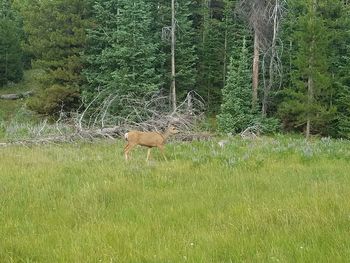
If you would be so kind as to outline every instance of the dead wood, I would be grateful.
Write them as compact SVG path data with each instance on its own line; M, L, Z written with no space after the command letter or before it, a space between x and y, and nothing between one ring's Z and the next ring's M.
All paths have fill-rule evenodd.
M261 127L258 125L248 126L244 131L243 130L240 134L241 138L244 139L257 139L260 135L261 131Z
M14 94L6 94L0 95L0 99L7 100L14 100L26 98L32 96L34 93L32 91L28 91L26 92Z
M169 97L165 96L158 92L149 94L139 101L131 96L120 96L117 94L99 94L77 112L67 114L61 111L58 119L55 124L48 124L46 120L41 124L34 128L29 139L18 138L9 142L0 143L0 147L5 147L11 145L29 145L56 143L68 143L82 140L87 141L91 141L102 138L115 139L123 137L125 133L131 130L148 131L155 131L160 132L167 128L170 124L180 130L180 134L176 136L176 140L186 141L201 140L208 140L213 136L208 133L195 132L198 122L202 119L204 110L204 104L202 98L196 93L192 91L188 93L184 101L179 104L176 109L170 111ZM124 105L123 111L129 113L126 115L117 115L110 109L115 105Z

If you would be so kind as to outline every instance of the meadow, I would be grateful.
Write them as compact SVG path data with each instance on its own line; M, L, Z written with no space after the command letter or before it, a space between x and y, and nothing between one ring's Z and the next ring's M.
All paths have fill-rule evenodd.
M254 140L231 138L224 148L219 147L217 140L199 142L171 142L166 147L167 163L155 149L151 163L145 163L147 149L139 148L134 150L128 163L124 161L122 151L124 141L101 141L96 143L54 144L28 147L12 146L0 149L0 262L213 262L348 262L350 255L350 142L325 138L308 141L302 138L277 137Z

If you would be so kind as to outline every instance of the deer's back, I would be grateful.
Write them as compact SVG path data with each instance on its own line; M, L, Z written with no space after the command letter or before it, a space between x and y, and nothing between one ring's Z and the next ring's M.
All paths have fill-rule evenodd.
M155 147L164 143L163 137L158 133L156 132L146 132L134 131L130 131L127 136L127 140L131 143L139 144L140 145L150 147Z

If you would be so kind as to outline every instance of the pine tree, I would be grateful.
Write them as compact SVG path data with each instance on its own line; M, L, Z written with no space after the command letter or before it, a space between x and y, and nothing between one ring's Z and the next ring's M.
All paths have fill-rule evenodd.
M350 137L350 78L348 78L348 81L346 85L341 85L343 86L338 87L338 92L336 97L337 109L337 116L336 129L337 127L336 134L337 136L349 139Z
M28 39L26 45L27 52L32 54L32 65L36 68L42 69L44 73L41 78L41 90L38 91L36 96L29 105L31 109L42 114L54 115L58 113L61 109L69 111L79 105L79 87L84 81L81 72L83 66L81 57L81 53L85 47L86 39L85 29L90 22L89 17L89 0L59 0L55 1L45 0L24 1L20 6L24 18L24 26Z
M202 21L201 32L199 32L201 36L198 47L199 61L198 65L199 71L198 82L199 92L206 102L209 111L213 112L217 112L219 108L221 99L221 90L225 84L223 76L224 67L226 67L225 63L229 62L230 52L225 53L227 46L225 48L225 39L227 42L227 33L231 31L227 28L229 19L229 11L225 10L225 6L223 0L217 0L213 1L202 1L201 5L202 7L201 13Z
M193 25L192 11L193 6L192 1L186 0L178 0L177 4L176 15L178 26L176 38L176 52L175 54L177 63L176 64L176 79L177 83L178 97L182 98L188 91L195 90L195 86L197 79L197 70L196 66L198 59L196 51L197 48L195 40L195 31Z
M252 45L249 30L246 29L244 23L237 13L236 8L237 0L219 0L211 1L201 0L199 6L201 7L197 11L197 25L196 30L198 38L198 54L199 58L198 67L198 78L197 83L198 91L205 100L208 108L208 113L215 113L219 112L222 99L222 89L224 86L231 55L233 55L233 58L239 60L239 56L243 38L247 39L247 47L249 51ZM236 52L232 52L234 49Z
M299 11L295 20L296 28L292 37L293 43L297 43L295 58L292 62L294 67L291 80L292 84L292 88L285 90L285 97L279 108L279 114L288 124L294 127L303 127L307 137L312 133L326 133L328 126L334 118L334 113L335 109L327 102L327 95L331 92L330 77L328 65L329 59L327 52L329 45L330 34L325 24L325 20L320 11L321 4L324 4L325 0L309 0L307 1L293 2L293 9Z
M236 0L224 0L223 22L224 24L224 38L222 42L224 43L223 58L223 85L225 85L225 81L227 73L227 65L230 61L229 62L231 54L234 59L240 60L240 50L242 46L244 41L246 40L246 45L248 49L248 53L250 52L249 50L252 49L252 42L249 30L245 26L242 20L235 11Z
M350 78L349 74L350 62L350 43L346 47L346 52L342 56L341 60L343 64L339 65L339 71L337 75L338 78L335 82L336 86L336 92L334 101L337 108L337 116L335 124L336 130L334 135L340 137L346 138L350 139ZM346 41L350 42L350 35L349 34Z
M243 43L240 54L240 59L236 60L231 57L227 75L226 84L222 91L223 101L221 105L221 112L217 117L219 129L225 132L232 132L236 133L241 131L251 124L253 120L253 116L251 108L251 69L249 66L249 57L248 50L246 46L246 41L243 41Z
M80 54L85 46L85 30L89 23L89 0L63 0L51 1L47 0L43 1L33 0L30 5L23 6L22 12L25 19L25 29L28 36L28 42L27 49L34 55L33 66L44 69L46 73L44 86L48 87L50 85L57 84L67 86L76 87L80 85L82 81L81 74L82 63Z
M198 5L193 1L189 0L176 0L175 3L176 28L175 35L176 39L175 50L175 75L177 96L180 100L186 95L188 91L197 89L196 85L197 77L197 64L198 60L197 49L198 35L196 35L195 24L196 20L195 13ZM171 19L171 3L167 0L152 0L152 14L153 18L152 27L157 40L160 41L160 51L161 51L157 57L159 72L161 73L163 81L161 86L165 90L169 90L171 83L171 45L169 31L170 33Z
M10 81L17 82L21 80L23 75L22 50L21 46L22 36L21 25L19 20L19 16L12 8L11 4L9 0L0 0L0 87L6 84Z
M350 3L345 4L343 0L336 0L332 1L328 0L327 5L323 5L322 12L327 18L326 23L332 33L329 50L330 56L330 69L332 89L328 96L328 102L337 108L335 120L331 124L329 130L330 135L338 137L350 138L350 78L349 74L350 64Z
M149 1L139 0L130 1L126 0L118 1L97 1L94 6L96 25L88 32L89 47L85 53L85 57L87 61L87 68L84 74L87 78L88 82L88 86L85 92L95 93L99 90L104 90L109 93L130 94L140 97L151 91L158 90L161 82L160 74L156 71L157 59L157 55L159 51L159 45L155 39L154 35L151 31L152 21Z

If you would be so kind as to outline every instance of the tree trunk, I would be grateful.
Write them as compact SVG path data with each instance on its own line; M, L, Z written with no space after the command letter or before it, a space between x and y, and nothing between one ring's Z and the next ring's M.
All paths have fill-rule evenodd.
M227 59L227 51L228 39L227 41L228 35L228 20L226 12L225 14L225 27L224 44L224 50L223 67L223 88L224 88L226 83L226 79Z
M172 0L171 4L172 6L172 17L171 36L171 82L171 94L172 105L173 111L176 111L176 90L175 71L175 45L176 41L175 37L175 31L176 27L175 20L175 0Z
M252 106L253 110L256 108L258 99L258 91L259 71L259 37L257 31L255 31L254 40L254 50L253 67L252 86Z
M313 104L314 96L314 82L313 77L310 72L313 72L314 51L316 47L315 46L315 36L313 36L310 44L309 51L309 71L307 87L308 87L307 94L307 101L308 105L307 110L306 131L306 138L310 138L309 137L311 133L311 114L313 114L309 111L311 110L311 105ZM316 12L316 0L313 0L312 11L312 12Z
M226 80L226 76L227 62L227 29L226 27L225 32L224 46L224 50L223 67L223 87L225 87Z
M278 16L278 11L280 7L279 5L279 1L275 0L275 5L273 11L273 34L271 44L271 53L269 65L269 77L267 85L264 86L264 91L262 103L262 116L266 118L269 101L270 92L274 83L274 78L275 74L274 69L275 57L277 56L276 51L276 44L279 25Z
M312 76L309 75L308 80L308 111L307 115L306 130L306 138L309 138L311 131L311 118L310 107L313 101L313 98L314 84Z

